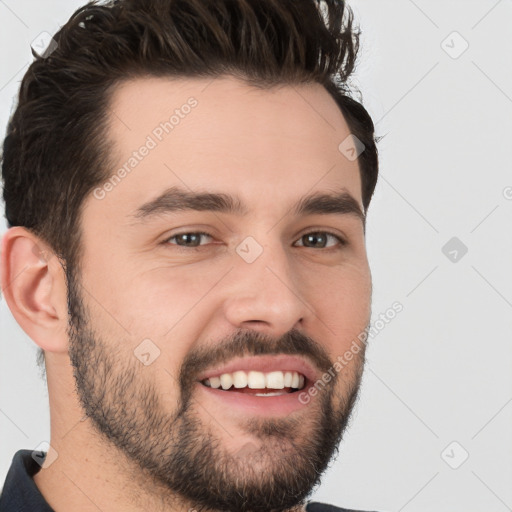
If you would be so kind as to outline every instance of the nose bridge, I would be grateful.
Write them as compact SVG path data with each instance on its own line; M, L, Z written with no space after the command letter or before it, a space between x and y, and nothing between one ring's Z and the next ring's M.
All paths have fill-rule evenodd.
M290 264L289 257L284 247L277 241L261 246L253 237L248 237L236 247L235 269L231 278L233 284L230 288L225 301L225 314L228 321L237 327L246 327L246 322L252 325L261 324L278 335L284 334L304 318L308 309L293 274L293 269Z

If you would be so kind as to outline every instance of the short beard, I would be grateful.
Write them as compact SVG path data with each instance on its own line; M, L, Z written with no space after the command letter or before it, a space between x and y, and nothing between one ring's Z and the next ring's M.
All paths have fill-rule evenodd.
M181 392L178 407L171 413L166 411L157 386L142 374L138 361L126 353L116 353L117 344L111 346L93 331L79 291L80 282L72 269L67 268L69 320L68 331L70 342L69 353L81 405L102 439L107 440L140 468L138 476L154 484L162 503L172 504L176 497L198 511L217 510L227 512L283 512L303 503L319 483L321 475L336 454L357 397L364 364L364 343L352 363L333 379L344 378L346 385L341 396L334 384L319 390L315 400L308 405L309 413L286 418L247 418L237 427L255 437L255 442L247 444L234 454L229 452L216 432L204 424L194 406L194 388L197 384L196 376L205 366L234 356L284 353L309 355L324 373L333 366L323 348L295 329L277 341L253 331L242 331L224 343L216 343L215 348L192 352L186 357L176 382ZM157 496L146 487L147 494ZM220 423L216 422L222 430L227 431Z

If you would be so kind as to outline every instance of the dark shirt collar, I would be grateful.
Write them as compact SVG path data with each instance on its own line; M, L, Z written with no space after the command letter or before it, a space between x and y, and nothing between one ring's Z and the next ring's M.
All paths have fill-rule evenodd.
M33 477L41 468L40 464L32 457L33 451L24 449L16 452L12 460L12 463L7 474L0 498L0 512L54 512L42 495L34 482Z

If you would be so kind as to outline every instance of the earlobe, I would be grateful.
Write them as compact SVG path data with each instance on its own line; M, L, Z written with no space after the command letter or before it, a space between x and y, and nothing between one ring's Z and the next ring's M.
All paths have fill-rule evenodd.
M60 261L45 242L24 227L16 226L8 230L3 236L1 256L1 279L2 293L13 315L20 326L33 341L46 352L67 352L66 326L67 322L67 303L65 275Z

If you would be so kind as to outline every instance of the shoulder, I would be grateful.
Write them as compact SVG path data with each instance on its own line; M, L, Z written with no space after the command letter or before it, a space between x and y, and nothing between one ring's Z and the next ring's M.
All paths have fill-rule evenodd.
M334 505L317 502L309 502L306 508L307 512L364 512L362 511L358 511L351 509L347 509L334 506Z

